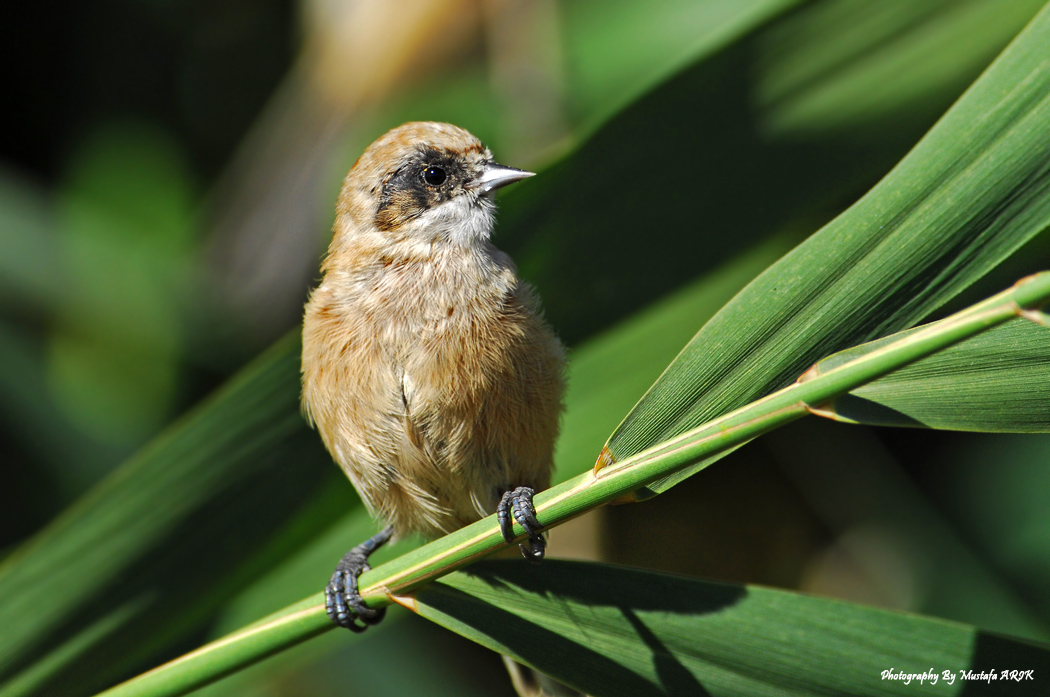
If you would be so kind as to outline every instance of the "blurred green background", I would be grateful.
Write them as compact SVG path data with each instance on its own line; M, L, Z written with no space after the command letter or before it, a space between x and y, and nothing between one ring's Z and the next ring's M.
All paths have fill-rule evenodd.
M876 183L1040 8L1042 2L675 1L436 0L179 3L168 0L106 0L95 3L25 3L8 7L0 30L8 108L0 149L0 554L7 556L254 357L295 327L327 241L340 180L363 147L386 129L410 119L450 120L478 134L503 162L543 174L503 199L497 238L543 295L549 318L574 351L569 400L557 460L563 476L591 465L607 435L703 322L754 275ZM1024 637L1050 639L1049 438L853 428L806 421L765 437L654 501L600 511L554 533L552 553L675 571L707 578L767 584L958 619ZM61 675L21 693L79 681L88 694L322 587L343 545L367 533L351 490L311 433L299 426L256 481L206 500L167 538L87 601L108 607L174 564L203 568L169 614L196 607L157 635L132 622ZM228 682L216 694L341 694L363 667L398 657L405 668L361 689L361 694L404 694L425 679L440 693L510 694L498 658L414 617L403 617L362 644L333 633ZM1048 264L1050 243L1045 232L956 303L974 300ZM35 647L4 676L25 676L47 651ZM93 685L82 676L100 662L113 661Z

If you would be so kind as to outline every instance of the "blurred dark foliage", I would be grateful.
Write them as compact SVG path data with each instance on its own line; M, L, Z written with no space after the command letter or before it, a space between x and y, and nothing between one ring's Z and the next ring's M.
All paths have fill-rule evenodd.
M0 137L0 157L46 183L57 179L69 150L78 137L101 120L132 115L156 123L172 133L188 155L197 174L207 180L217 174L289 66L295 52L295 4L287 0L231 0L227 2L116 0L84 3L66 2L9 3L0 26L0 47L7 69L4 81L7 125Z
M236 0L221 3L126 0L104 0L95 3L53 2L8 4L0 27L0 54L6 67L4 82L6 127L0 133L0 160L7 170L44 190L53 191L69 178L70 158L92 131L115 122L148 123L170 141L188 166L187 178L198 191L208 191L291 64L297 50L296 5L288 0ZM39 466L40 452L24 437L15 437L19 425L0 418L0 550L8 548L40 527L79 494L55 479L55 470ZM46 336L53 326L55 308L15 302L4 302L3 312L20 333L29 354L43 355L48 349ZM172 411L179 413L221 383L227 375L198 363L182 366ZM116 464L152 434L146 433L117 444L88 443L81 438L82 459L99 463L97 474ZM55 440L75 440L69 429L55 423ZM9 363L4 370L19 370Z

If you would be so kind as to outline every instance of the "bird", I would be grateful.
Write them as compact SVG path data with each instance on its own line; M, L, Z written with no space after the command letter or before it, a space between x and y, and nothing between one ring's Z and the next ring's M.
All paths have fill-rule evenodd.
M519 277L514 262L491 241L495 220L494 191L534 174L496 163L489 149L468 131L448 123L410 122L388 131L365 149L345 178L337 201L332 240L321 266L322 278L305 305L302 333L302 408L335 462L341 467L373 516L388 525L341 559L325 590L326 613L335 624L359 632L381 620L386 609L371 609L361 601L356 578L369 568L368 556L391 539L417 532L431 540L496 512L506 542L512 542L512 519L528 533L520 552L531 561L543 559L546 542L531 500L535 492L549 487L564 390L565 348L543 315L536 291Z

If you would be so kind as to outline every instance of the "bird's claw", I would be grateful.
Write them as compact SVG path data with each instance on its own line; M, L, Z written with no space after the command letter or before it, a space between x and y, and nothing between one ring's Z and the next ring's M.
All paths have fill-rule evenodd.
M521 525L528 537L527 545L523 543L519 545L523 556L526 560L537 564L545 557L546 539L540 530L541 525L536 517L533 499L535 492L531 487L518 487L512 490L505 492L497 508L497 516L503 537L508 543L514 540L512 517L514 521Z
M393 530L389 527L349 551L338 564L325 590L325 606L327 615L336 624L357 633L362 632L370 626L379 623L385 615L386 608L371 608L364 603L358 588L358 579L361 574L371 569L368 560L369 555L378 549L391 538Z

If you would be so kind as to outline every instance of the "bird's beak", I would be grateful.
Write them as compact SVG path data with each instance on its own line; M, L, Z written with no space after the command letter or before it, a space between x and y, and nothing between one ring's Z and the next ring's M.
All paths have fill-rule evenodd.
M493 163L486 164L480 175L474 179L473 186L482 195L488 194L502 187L529 177L534 176L534 173Z

